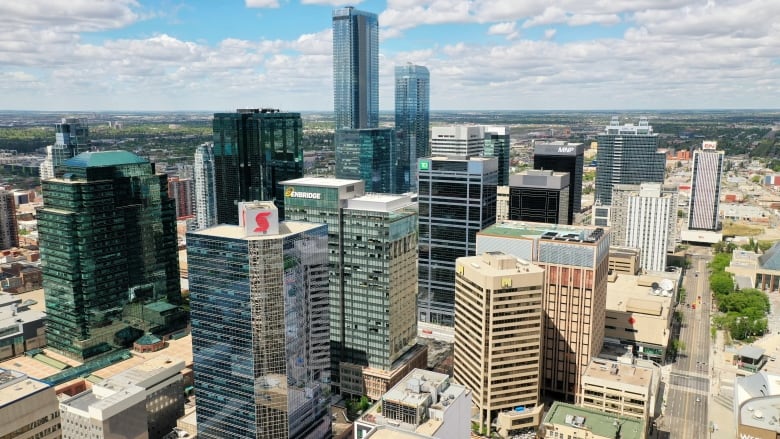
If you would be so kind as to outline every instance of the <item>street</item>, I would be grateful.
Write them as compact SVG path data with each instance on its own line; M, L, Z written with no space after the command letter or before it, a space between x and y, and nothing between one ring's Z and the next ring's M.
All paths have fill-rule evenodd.
M708 283L707 266L711 256L705 255L691 255L691 266L685 273L683 285L687 292L685 299L681 301L677 308L683 316L679 331L679 338L684 346L678 354L666 381L666 399L662 417L658 422L659 438L704 438L708 436L707 413L710 384L710 354L710 318L711 300Z

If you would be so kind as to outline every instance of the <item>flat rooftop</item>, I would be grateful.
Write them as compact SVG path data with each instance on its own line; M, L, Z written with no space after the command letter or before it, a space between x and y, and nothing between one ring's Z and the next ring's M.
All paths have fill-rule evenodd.
M291 234L303 232L322 226L322 224L317 224L308 222L292 221L283 221L279 223L279 235L246 236L245 228L235 225L222 224L211 227L190 233L197 235L211 236L236 239L259 240L277 239Z
M518 272L529 273L537 273L544 272L544 269L530 262L499 252L487 252L477 256L464 257L458 258L461 263L487 276L497 276L518 273Z
M573 427L589 431L594 435L610 438L633 439L639 439L644 437L645 425L644 421L637 419L618 416L613 414L609 414L596 410L558 402L554 402L544 419L543 423ZM571 424L576 421L580 427Z
M507 220L502 220L487 228L478 233L482 235L502 236L518 238L527 237L533 238L536 237L548 236L552 239L564 239L585 240L595 232L600 230L602 234L606 234L605 229L594 226L574 226L543 223L528 222Z
M31 378L24 373L14 370L4 369L0 369L0 408L51 386L40 381Z
M296 185L335 188L358 184L362 182L362 180L343 179L319 177L303 177L297 179L287 180L280 183L286 186Z
M647 368L635 366L597 358L593 358L586 368L583 374L583 378L587 377L647 388L652 384L653 371Z
M644 275L640 276L618 273L615 281L607 283L607 290L606 309L615 311L634 312L644 314L662 316L668 315L672 302L673 293L676 287L676 281L663 276ZM671 292L667 292L660 287L668 285L668 283L663 282L664 278L673 284Z
M427 400L430 394L424 387L418 392L409 389L426 385L438 388L445 382L449 382L449 376L445 374L419 369L415 369L407 375L392 388L385 393L382 397L383 400L389 400L412 406L417 406Z

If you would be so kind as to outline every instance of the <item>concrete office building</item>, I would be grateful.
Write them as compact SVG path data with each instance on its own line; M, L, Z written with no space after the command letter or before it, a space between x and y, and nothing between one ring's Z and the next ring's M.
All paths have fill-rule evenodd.
M511 145L510 134L510 128L507 126L484 126L484 144L483 155L486 157L496 157L498 160L498 185L503 186L510 184L509 181Z
M454 308L455 260L459 257L475 255L475 241L477 233L495 222L496 210L496 189L498 173L498 160L494 158L477 157L463 158L437 156L418 160L419 250L419 283L418 312L420 321L453 326Z
M279 210L280 218L284 220L282 181L303 176L303 150L301 145L302 123L300 113L281 112L277 109L240 109L233 113L215 113L213 120L213 149L217 212L217 223L239 225L237 203L256 200L273 200Z
M627 364L598 358L594 358L585 370L582 379L582 393L578 398L580 406L597 410L607 414L638 419L643 421L646 426L655 415L655 407L659 389L660 379L660 369L631 364Z
M489 428L496 421L502 437L514 436L525 429L538 427L544 406L539 402L543 322L542 298L545 285L545 271L533 264L499 252L487 252L477 256L458 258L456 264L456 288L454 360L453 380L473 390L473 403L477 410L479 428Z
M378 399L377 403L368 409L354 424L354 439L383 438L421 438L425 439L446 438L468 438L471 433L471 394L470 389L452 382L448 375L421 369L414 369Z
M60 401L63 437L85 437L105 439L136 438L160 438L171 432L176 425L176 420L184 414L184 393L183 378L180 372L184 367L184 362L165 357L157 357L93 385L91 389Z
M478 234L476 240L477 254L498 251L532 262L546 270L545 287L543 297L544 320L542 380L542 388L547 395L573 400L580 387L580 379L589 361L601 351L604 338L605 309L607 290L609 239L608 233L602 228L583 226L579 227L510 221L504 221L487 228Z
M0 189L0 250L4 250L19 246L18 225L16 215L15 193L4 189Z
M378 20L376 14L358 10L352 7L334 9L332 14L333 72L335 124L336 130L349 129L376 128L379 121L379 84L378 75L379 69Z
M46 300L48 346L68 356L82 360L127 345L148 331L160 335L182 329L186 323L186 315L180 307L181 299L174 204L167 194L167 175L155 174L151 162L126 151L84 152L66 161L61 168L62 177L42 181L44 207L37 212L43 282ZM165 319L156 319L162 312Z
M416 191L417 177L417 159L430 156L429 134L430 102L430 74L426 67L408 63L401 66L395 66L395 129L399 144L398 148L399 152L396 180L397 193L404 193L412 190Z
M711 141L704 141L701 149L694 151L693 158L691 184L691 193L689 201L689 208L687 225L689 230L698 230L717 231L720 227L718 214L719 208L721 180L723 171L724 151L717 151L717 142Z
M194 173L195 191L195 210L198 229L209 227L217 224L217 215L214 159L212 143L205 143L198 146L195 153L193 169Z
M395 131L390 128L370 128L368 129L349 129L337 130L335 135L336 149L336 165L335 174L337 179L360 180L365 181L365 191L370 192L391 194L400 192L397 186L397 174L404 171L399 165L400 156Z
M564 141L557 141L553 142L534 142L533 161L533 168L540 170L551 170L557 172L564 172L569 173L571 190L567 215L567 220L566 224L573 224L574 219L574 215L581 212L582 183L584 168L584 152L585 148L582 143L572 143Z
M510 186L502 186L498 185L497 188L496 215L496 221L509 220L509 202Z
M661 364L665 364L667 351L670 342L674 315L673 302L680 280L680 273L657 272L638 276L614 272L608 277L605 328L604 337L608 342L620 345L630 351L634 357L651 360Z
M483 155L485 147L485 130L484 126L469 125L454 125L450 126L436 126L431 128L430 150L431 156L443 156L474 157Z
M609 269L611 273L623 273L631 275L638 275L641 269L641 250L637 248L627 247L611 246L609 250Z
M673 186L666 186L656 183L644 183L640 185L628 185L618 184L613 186L611 212L611 245L632 247L641 249L641 265L644 270L653 271L663 271L666 265L667 252L673 252L678 238L677 225L677 209L678 189Z
M539 438L550 439L577 438L594 439L645 439L647 426L644 421L632 417L618 416L598 410L560 402L554 402L544 418L539 434Z
M0 432L0 438L21 438L58 439L62 437L60 422L60 414L54 388L46 383L29 377L21 372L0 368Z
M331 427L325 390L329 380L328 303L327 229L324 225L290 221L279 222L277 209L272 202L252 202L239 204L241 225L220 225L187 234L190 273L192 336L198 436L204 438L244 437L275 439L329 437Z
M328 258L330 269L330 303L331 378L334 391L353 396L368 395L375 400L406 374L410 367L425 367L427 349L415 345L416 333L415 297L417 288L417 218L409 195L365 194L365 183L360 180L304 178L284 182L289 219L328 224Z
M597 136L598 148L597 155L598 171L596 177L595 207L599 205L612 205L612 188L617 184L663 183L665 170L665 153L658 150L658 134L654 133L646 118L641 118L638 125L629 124L621 125L617 116L612 118L605 131Z
M569 199L571 195L570 177L568 173L564 173L547 170L526 170L509 177L509 220L525 221L555 224L570 224L568 212L570 206Z
M29 309L29 304L23 304L21 297L5 293L0 293L0 360L22 355L29 350L45 347L46 343L45 328L46 316L44 312Z

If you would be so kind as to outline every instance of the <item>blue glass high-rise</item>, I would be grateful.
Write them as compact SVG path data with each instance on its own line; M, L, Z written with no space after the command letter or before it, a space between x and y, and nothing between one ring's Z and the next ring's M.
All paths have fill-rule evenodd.
M416 175L417 159L430 156L429 132L430 80L428 68L410 63L405 65L395 67L395 127L399 144L399 152L397 178L397 188L399 192L405 192L416 189L417 180Z
M378 127L379 118L378 63L378 22L376 14L362 11L348 7L333 10L333 66L335 125L336 129L350 128L354 129Z

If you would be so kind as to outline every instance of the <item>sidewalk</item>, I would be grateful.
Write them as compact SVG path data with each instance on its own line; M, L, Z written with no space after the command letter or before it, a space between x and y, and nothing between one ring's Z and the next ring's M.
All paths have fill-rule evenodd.
M716 341L712 345L710 352L710 394L708 398L708 427L715 425L717 429L711 433L710 438L715 439L734 439L736 435L735 413L733 403L733 387L736 375L736 368L724 355L724 331L717 331Z

